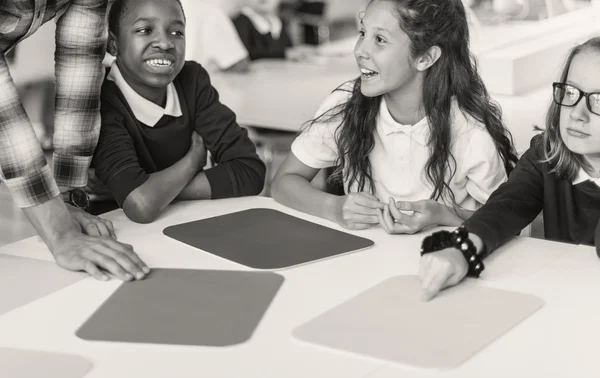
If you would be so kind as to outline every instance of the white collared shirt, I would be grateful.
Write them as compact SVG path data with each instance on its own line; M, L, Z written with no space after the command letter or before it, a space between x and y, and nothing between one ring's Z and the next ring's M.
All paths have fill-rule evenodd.
M424 168L430 153L427 143L429 135L429 127L427 117L413 125L403 125L396 122L389 112L386 102L382 98L375 134L375 145L369 156L375 188L375 194L382 201L387 203L390 196L397 201L415 201L429 198L433 190L432 186L427 180ZM482 125L471 118L464 115L454 102L452 112L453 143L451 151L456 161L456 171L449 184L457 204L468 210L475 210L485 203L492 192L507 179L504 165L489 134ZM334 166L338 157L335 139L335 132L340 121L314 124L297 137L293 143L291 150L298 159L308 166L319 169ZM349 98L350 92L334 91L323 103L316 114L319 115ZM357 183L344 182L344 188L347 193L356 191ZM448 197L446 203L451 203Z
M582 167L579 170L577 177L573 181L573 185L576 185L584 182L589 180L596 184L596 185L600 187L600 178L595 178L591 177Z
M275 39L279 39L282 29L282 22L280 18L274 15L266 17L258 13L249 7L242 7L241 13L248 17L252 23L259 33L265 35L269 33Z
M123 94L128 104L132 110L137 120L150 127L154 127L164 115L169 115L174 117L178 117L182 115L179 98L174 84L170 83L167 87L166 96L166 103L165 108L161 107L139 95L124 79L118 67L117 60L114 60L111 65L111 69L106 79L113 81Z

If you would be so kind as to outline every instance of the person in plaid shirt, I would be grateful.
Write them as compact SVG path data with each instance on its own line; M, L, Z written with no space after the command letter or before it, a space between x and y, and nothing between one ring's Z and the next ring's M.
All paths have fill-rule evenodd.
M150 270L136 254L131 246L117 241L112 223L89 214L78 208L65 204L60 195L61 190L85 187L87 183L87 172L99 134L100 124L100 87L105 73L101 63L105 52L107 32L105 18L109 0L2 0L0 4L0 179L7 187L16 203L23 211L51 251L58 265L70 270L84 270L100 280L109 280L108 272L123 280L142 279ZM36 137L32 125L23 108L4 55L22 40L32 34L43 24L52 19L56 22L56 50L55 54L56 98L53 167L54 177Z

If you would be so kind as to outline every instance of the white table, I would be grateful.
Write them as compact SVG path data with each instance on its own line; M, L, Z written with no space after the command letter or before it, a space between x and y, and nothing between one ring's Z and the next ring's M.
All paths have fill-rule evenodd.
M358 76L359 72L355 62L347 57L332 60L329 65L324 61L320 63L295 62L280 60L265 60L253 62L249 73L210 73L213 84L221 96L221 102L228 106L237 114L239 124L295 132L300 130L302 124L313 117L322 101L338 86Z
M457 369L442 371L417 370L402 366L390 365L383 361L322 349L293 339L290 330L392 276L417 273L419 261L418 249L423 235L388 235L380 227L355 233L374 240L375 246L366 250L277 272L285 277L284 283L252 338L244 344L222 348L134 344L84 341L75 336L75 331L119 285L119 281L99 282L89 278L0 317L0 346L77 354L92 361L95 367L85 378L238 377L344 377L462 377L588 377L597 374L597 337L599 333L597 290L600 285L600 264L593 249L527 238L517 238L488 260L485 275L476 282L481 285L530 293L545 299L546 304L541 310L477 354ZM213 201L184 202L170 206L158 220L148 225L132 224L119 209L106 215L113 221L121 241L133 244L143 259L152 267L243 270L247 268L185 245L164 236L161 230L170 225L255 207L272 208L334 228L341 229L331 222L293 211L263 196ZM34 237L0 248L1 253L51 260L49 253L38 237Z

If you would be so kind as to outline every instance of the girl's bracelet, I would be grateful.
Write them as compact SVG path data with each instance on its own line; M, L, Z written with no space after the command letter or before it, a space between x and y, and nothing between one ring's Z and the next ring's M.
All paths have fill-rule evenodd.
M439 251L448 248L455 248L460 251L467 262L469 266L467 276L478 278L485 267L481 259L477 254L476 248L473 242L469 239L467 230L465 226L462 225L452 232L446 231L438 231L429 236L425 237L422 243L420 252L421 256L425 254Z

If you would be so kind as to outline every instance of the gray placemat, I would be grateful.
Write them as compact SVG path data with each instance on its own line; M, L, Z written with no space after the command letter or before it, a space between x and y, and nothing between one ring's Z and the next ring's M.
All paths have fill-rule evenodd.
M7 378L36 378L49 377L72 378L81 378L91 369L92 365L89 361L81 357L72 355L43 352L6 348L0 348L0 377Z
M258 325L284 280L282 276L274 273L264 272L169 269L155 269L142 281L124 282L76 332L79 337L88 340L166 344L217 346L225 346L241 343L249 339Z
M396 276L385 281L295 329L292 334L298 339L323 346L413 366L429 368L451 368L459 365L543 306L543 300L531 295L482 287L466 282L443 292L429 302L420 301L421 289L418 276Z
M323 226L272 209L256 208L177 225L165 228L164 234L181 242L243 265L257 269L276 269L288 267L363 249L373 245L373 241Z
M31 302L68 286L87 277L87 274L72 272L59 267L55 263L51 262L15 256L0 254L0 315L22 306Z

